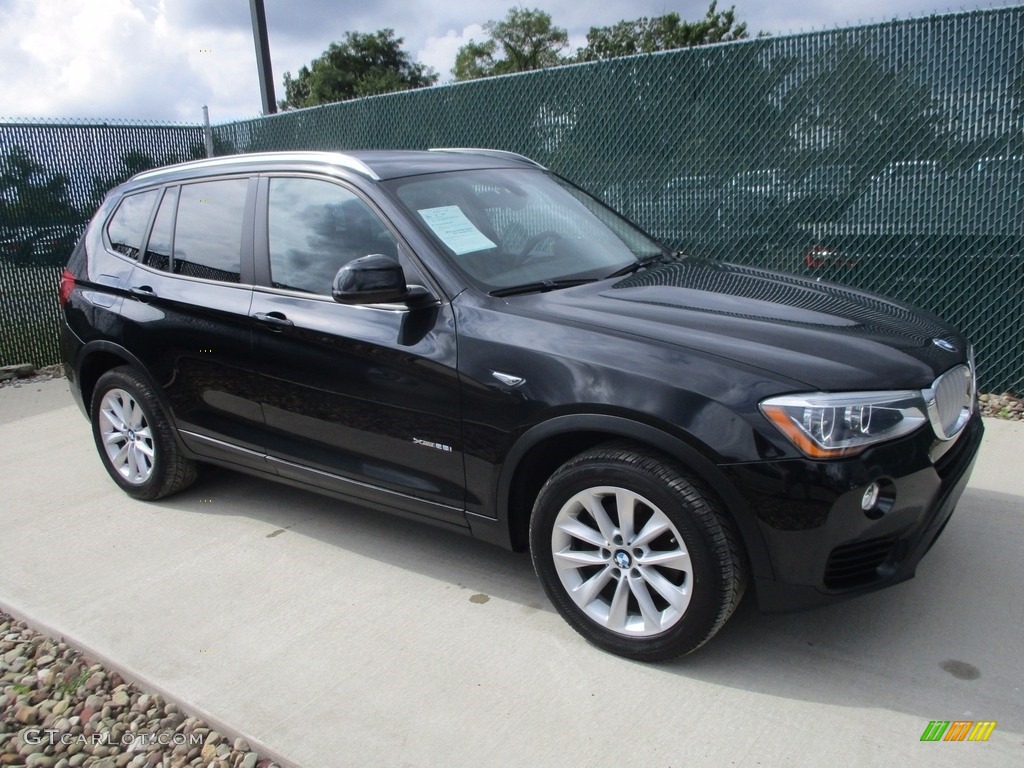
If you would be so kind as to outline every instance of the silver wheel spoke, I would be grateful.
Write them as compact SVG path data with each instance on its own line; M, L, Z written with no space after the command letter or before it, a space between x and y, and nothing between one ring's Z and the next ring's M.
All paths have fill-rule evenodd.
M123 425L111 408L101 408L100 413L101 417L109 424L110 428L119 432L123 432Z
M123 430L127 428L128 424L123 402L119 396L108 396L110 400L105 400L107 407L116 421L114 425Z
M137 479L140 473L138 462L138 452L135 445L131 445L128 451L127 458L128 473L129 471L128 479L134 481Z
M578 568L584 566L603 565L607 563L607 559L599 552L571 550L564 550L560 552L553 553L557 567L568 568Z
M667 519L660 512L651 517L631 543L631 546L638 547L643 546L654 540L667 531L671 530L671 526Z
M689 578L684 582L684 586L681 588L673 584L655 569L649 568L639 568L641 575L646 582L674 608L681 613L685 610L690 600L690 596L688 588Z
M627 619L628 597L630 593L630 589L627 578L624 577L619 579L611 603L608 618L607 626L611 629L618 631L624 631Z
M134 445L132 451L132 460L135 467L134 477L140 477L145 474L148 468L148 464L147 457L143 454L138 445Z
M634 520L635 508L637 499L635 494L624 489L620 489L615 492L616 504L616 508L619 520L619 529L624 542L629 542L633 539L634 533Z
M638 603L643 618L645 631L658 631L661 627L661 617L660 612L656 607L653 600L643 579L638 577L628 579L630 588Z
M594 519L606 541L611 542L615 534L615 527L611 520L608 516L602 504L602 497L593 493L589 493L586 498L585 503L586 508Z
M126 463L129 450L128 444L125 444L116 451L115 455L111 457L111 461L115 466L115 468L120 469Z
M689 572L691 563L688 553L678 550L674 551L660 552L650 552L637 559L638 564L645 566L656 566L669 568Z
M151 455L147 451L150 449L140 443L136 443L136 462L142 473L146 475L151 471L152 467Z
M668 516L643 496L628 488L596 485L580 491L566 500L556 515L551 532L551 562L566 594L591 621L607 630L626 637L640 637L657 635L675 626L685 613L691 598L693 563L678 529ZM611 499L615 500L617 524L603 506ZM651 515L638 530L637 512L643 510ZM653 551L648 548L654 542L661 548Z
M134 400L130 402L128 417L129 416L128 424L130 428L136 431L140 430L143 426L144 422L141 410L136 402Z
M588 606L598 595L604 588L612 577L613 568L609 566L597 573L589 579L581 584L571 594L575 602L582 607Z
M609 541L604 538L599 531L595 530L576 519L573 518L558 524L557 528L572 537L596 547L601 547L610 546Z

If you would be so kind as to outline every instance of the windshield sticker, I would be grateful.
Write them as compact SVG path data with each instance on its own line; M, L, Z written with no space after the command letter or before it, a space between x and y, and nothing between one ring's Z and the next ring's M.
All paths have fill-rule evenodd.
M453 205L419 210L419 214L436 235L457 255L464 254L496 247L496 244L489 239L471 222L457 205Z

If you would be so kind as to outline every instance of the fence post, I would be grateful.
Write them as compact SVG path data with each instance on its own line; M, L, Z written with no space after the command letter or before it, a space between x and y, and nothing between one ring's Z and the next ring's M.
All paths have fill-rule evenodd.
M212 129L209 118L209 111L207 105L202 105L203 117L203 131L205 143L206 155L208 157L214 157L214 149Z

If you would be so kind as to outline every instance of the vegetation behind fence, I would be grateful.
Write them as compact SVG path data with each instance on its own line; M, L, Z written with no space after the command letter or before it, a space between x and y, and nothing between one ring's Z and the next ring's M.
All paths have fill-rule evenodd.
M58 361L56 288L60 270L88 220L108 189L140 171L205 155L202 130L200 126L152 125L126 121L95 122L69 121L58 122L0 122L0 364L27 362L43 365Z
M953 321L976 343L982 388L1024 390L1024 23L1024 7L955 14L632 57L375 97L214 127L217 153L294 149L417 148L452 146L498 147L527 154L605 199L669 244L689 252L840 281L907 300ZM96 138L113 177L127 170L129 147L147 140L125 128ZM182 127L176 150L160 150L145 144L140 151L151 160L197 152L202 140L198 127ZM41 133L31 156L49 170L55 141ZM90 185L78 179L76 205L88 207ZM10 127L0 124L0 152L11 152ZM0 320L9 312L8 278L1 272L4 289ZM0 336L0 359L8 363L13 348ZM26 134L50 128L19 126Z

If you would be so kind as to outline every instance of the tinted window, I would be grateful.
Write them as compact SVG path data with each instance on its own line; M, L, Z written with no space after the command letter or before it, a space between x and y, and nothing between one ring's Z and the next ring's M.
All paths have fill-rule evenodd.
M186 185L181 187L176 221L173 254L173 272L188 276L236 283L240 281L241 241L243 220L248 183L247 179L232 179Z
M167 189L160 205L147 246L146 252L143 259L143 263L154 268L170 272L170 266L174 216L178 193L177 188Z
M108 224L107 231L113 250L137 260L149 218L158 195L158 189L128 196L123 199Z
M329 295L337 270L354 259L371 254L399 255L396 242L386 227L368 206L353 193L335 184L311 179L291 178L275 178L270 180L268 222L271 277L274 287Z

